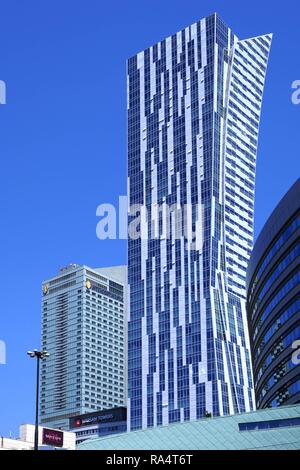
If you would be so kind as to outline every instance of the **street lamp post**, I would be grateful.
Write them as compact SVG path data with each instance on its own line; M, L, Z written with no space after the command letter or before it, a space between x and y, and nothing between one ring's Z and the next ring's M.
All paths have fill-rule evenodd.
M38 450L38 443L39 427L38 429L39 423L39 381L40 361L49 356L49 353L46 351L39 351L35 349L35 350L27 352L28 356L32 358L36 358L37 360L37 367L36 388L36 406L35 423L35 427L34 446L34 450Z

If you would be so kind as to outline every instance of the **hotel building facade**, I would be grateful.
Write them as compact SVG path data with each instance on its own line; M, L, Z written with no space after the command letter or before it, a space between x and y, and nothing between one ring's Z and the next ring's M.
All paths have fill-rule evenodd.
M94 269L85 266L71 265L60 271L58 275L43 283L42 318L42 349L48 351L49 357L42 361L40 375L40 425L60 429L69 429L69 418L79 415L126 405L127 399L127 330L126 298L127 268L123 266Z

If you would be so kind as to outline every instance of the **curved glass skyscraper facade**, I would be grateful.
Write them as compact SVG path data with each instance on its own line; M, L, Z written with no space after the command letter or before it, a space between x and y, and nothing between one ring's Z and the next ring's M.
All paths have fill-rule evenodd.
M300 178L279 204L265 225L255 245L249 266L248 309L250 336L252 340L252 345L254 380L257 406L261 408L300 403L300 233Z
M254 400L249 341L245 306L247 265L253 244L253 215L256 157L261 105L268 57L272 38L270 34L240 41L222 20L214 14L165 39L128 60L128 190L130 210L129 227L136 226L133 218L144 210L140 226L143 233L129 236L128 251L129 314L128 348L129 400L128 406L129 426L131 430L199 418L208 414L223 415L253 410ZM183 230L177 229L183 220ZM178 212L184 215L179 222Z

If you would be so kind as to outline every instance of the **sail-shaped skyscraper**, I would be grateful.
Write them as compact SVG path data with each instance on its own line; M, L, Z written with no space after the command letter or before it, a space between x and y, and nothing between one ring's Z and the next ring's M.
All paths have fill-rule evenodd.
M253 228L256 161L260 116L266 70L272 38L271 34L240 40L217 15L213 14L139 53L128 60L128 191L130 207L146 207L148 217L144 221L142 237L129 237L128 248L129 319L128 331L129 429L132 430L199 418L209 415L224 415L247 411L255 408L245 302L246 296L246 271L253 244ZM186 232L178 236L174 207L190 207L190 230L197 234L201 230L201 243L192 244ZM169 233L164 232L161 211L158 220L158 234L153 237L152 218L156 207L173 207L167 214Z

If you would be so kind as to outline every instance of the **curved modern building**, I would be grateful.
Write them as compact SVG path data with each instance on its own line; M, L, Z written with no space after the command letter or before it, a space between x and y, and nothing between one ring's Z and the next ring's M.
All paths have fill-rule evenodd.
M300 348L299 344L300 336L300 178L276 207L265 225L255 245L250 261L247 278L248 288L247 304L249 328L252 347L253 370L256 399L258 408L272 407L300 403Z

